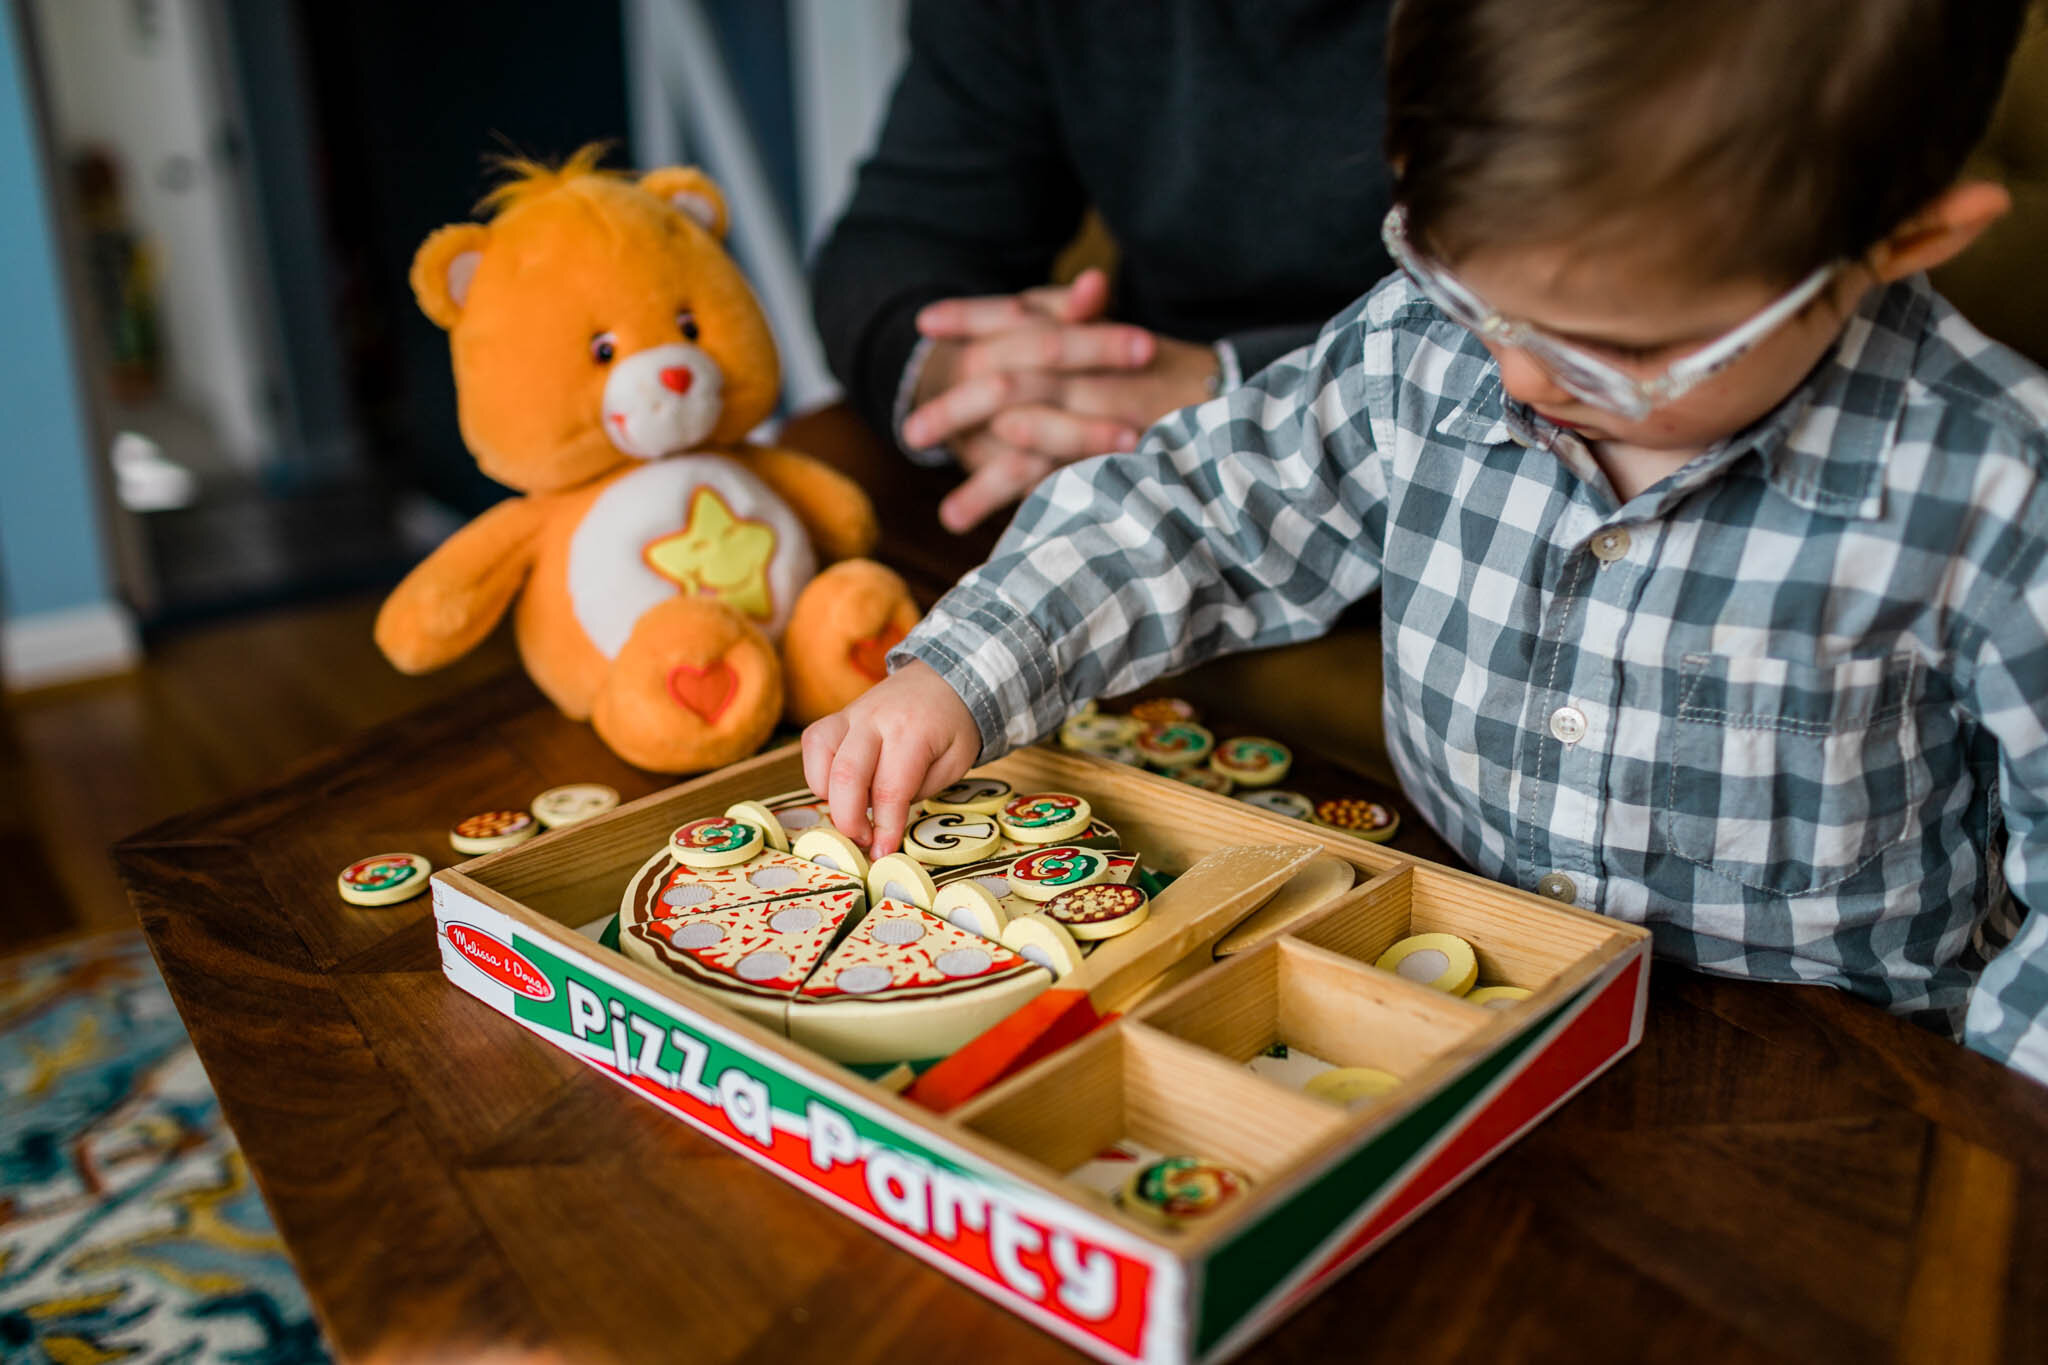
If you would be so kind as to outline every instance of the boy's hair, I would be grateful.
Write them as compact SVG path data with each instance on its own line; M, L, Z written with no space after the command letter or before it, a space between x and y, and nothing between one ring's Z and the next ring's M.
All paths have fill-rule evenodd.
M1699 280L1759 277L1789 283L1829 260L1857 257L1950 186L1988 125L2029 0L1398 0L1390 28L1388 149L1412 239L1450 260L1478 247L1566 244L1588 252L1651 241L1662 258Z

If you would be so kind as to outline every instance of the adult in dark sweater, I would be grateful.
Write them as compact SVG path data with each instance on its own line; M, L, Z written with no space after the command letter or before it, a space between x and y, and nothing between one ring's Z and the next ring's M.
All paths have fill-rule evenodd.
M1390 197L1382 156L1384 0L911 0L908 59L874 154L862 167L852 201L813 262L814 309L832 368L869 422L916 454L941 447L971 473L941 513L958 530L1022 495L1060 462L1133 445L1144 427L1310 340L1319 325L1391 269L1377 234ZM1093 270L1062 289L1044 286L1053 261L1094 206L1120 251L1114 287Z

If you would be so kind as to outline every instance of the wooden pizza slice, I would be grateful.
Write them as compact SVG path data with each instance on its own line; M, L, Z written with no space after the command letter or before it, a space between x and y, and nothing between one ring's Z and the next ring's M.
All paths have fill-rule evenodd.
M664 971L719 1003L780 1033L787 1031L785 1016L790 997L825 958L848 924L860 918L866 895L859 887L848 886L835 890L732 905L621 924L620 947L628 956Z
M785 1001L867 904L860 880L772 849L745 863L727 868L701 869L682 866L665 850L645 862L626 888L620 906L619 945L628 956L671 974L757 1022L783 1033Z
M912 905L886 900L873 908L817 966L787 1008L788 1033L792 1040L841 1062L884 1062L944 1056L1049 986L1050 974L1014 952Z

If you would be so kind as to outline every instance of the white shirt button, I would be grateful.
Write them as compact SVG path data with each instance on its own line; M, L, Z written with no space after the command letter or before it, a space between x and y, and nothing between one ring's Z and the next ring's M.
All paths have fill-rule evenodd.
M1569 705L1559 707L1550 714L1548 725L1551 733L1559 741L1568 745L1575 744L1585 736L1588 726L1587 718L1581 710Z
M1632 541L1626 528L1615 527L1604 531L1594 537L1591 542L1591 549L1596 558L1606 563L1612 563L1626 557Z
M1537 883L1537 890L1542 895L1555 900L1568 903L1575 901L1577 892L1576 885L1570 877L1560 872L1551 872L1540 877Z

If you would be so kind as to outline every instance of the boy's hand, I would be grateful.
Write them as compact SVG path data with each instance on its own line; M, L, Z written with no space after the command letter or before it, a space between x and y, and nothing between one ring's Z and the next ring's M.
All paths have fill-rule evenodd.
M806 727L801 743L805 775L812 790L828 797L832 824L854 842L866 844L875 858L898 849L912 803L951 784L965 774L980 751L980 731L968 707L933 668L914 660L843 709Z

